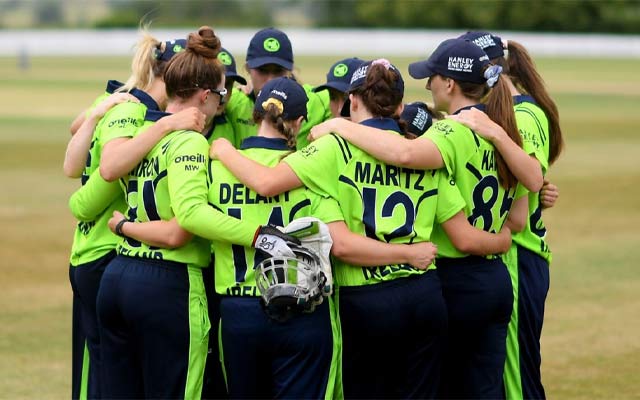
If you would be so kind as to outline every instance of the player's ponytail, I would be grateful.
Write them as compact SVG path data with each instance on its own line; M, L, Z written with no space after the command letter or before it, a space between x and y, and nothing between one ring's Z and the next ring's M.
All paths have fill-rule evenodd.
M198 89L215 89L220 85L224 74L224 67L218 59L217 56L221 48L221 44L213 29L207 26L203 26L196 32L189 34L186 49L171 58L164 74L167 95L170 99L177 97L188 100Z
M522 140L517 129L513 105L513 100L507 84L504 80L499 78L499 72L493 64L488 64L485 68L484 73L491 82L480 83L482 84L468 82L456 81L463 95L478 102L483 102L486 106L486 113L490 119L501 126L515 143L522 147ZM516 187L517 179L511 171L499 152L495 151L495 155L498 178L501 185L506 188ZM487 73L490 71L494 73Z
M131 74L123 86L117 89L117 92L128 92L135 88L143 90L148 90L156 77L161 77L163 72L157 73L161 68L155 64L159 63L154 56L156 49L163 44L151 35L148 31L148 24L140 26L140 33L142 36L135 47L136 50L131 65Z
M398 108L402 102L403 97L403 93L395 89L397 80L400 79L398 74L392 70L388 68L382 63L372 63L367 71L365 81L363 85L355 89L352 93L360 96L365 107L374 117L392 117L397 114Z
M282 106L278 104L279 100L270 98L262 104L263 111L253 110L253 118L256 123L267 123L274 127L287 141L287 145L290 149L295 150L297 142L297 134L292 125L293 120L285 120L283 117L283 110Z
M547 117L549 124L549 162L552 163L557 159L562 150L564 145L559 120L559 113L556 105L548 93L545 86L543 79L537 71L534 63L525 47L519 43L511 40L507 42L508 55L505 65L505 72L512 80L516 87L534 98L536 102L544 112Z
M522 147L522 139L518 131L514 111L513 99L508 86L504 79L498 79L490 90L486 100L486 112L489 117L503 128L511 139L520 147ZM496 151L495 154L499 180L501 185L506 188L512 188L516 186L517 182L517 178L513 174L502 157L500 153Z

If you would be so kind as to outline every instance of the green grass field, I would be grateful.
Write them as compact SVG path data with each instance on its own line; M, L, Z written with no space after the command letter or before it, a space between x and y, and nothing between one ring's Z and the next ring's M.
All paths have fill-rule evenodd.
M640 75L640 60L540 59L538 66L559 106L567 145L565 152L547 176L560 187L561 197L555 208L544 212L554 256L551 289L547 303L545 327L543 334L543 378L549 397L563 399L640 398L638 375L640 368L640 273L637 267L640 240L640 136L637 132L640 125ZM29 71L19 71L16 58L0 58L0 225L0 398L64 398L70 395L71 291L68 281L68 257L75 223L67 208L67 199L80 183L63 177L62 165L70 120L102 92L107 78L126 79L130 61L126 58L34 58ZM299 75L304 82L320 84L334 59L330 57L298 58ZM407 76L407 100L431 100L423 82L413 81ZM411 59L397 58L392 60L403 72Z

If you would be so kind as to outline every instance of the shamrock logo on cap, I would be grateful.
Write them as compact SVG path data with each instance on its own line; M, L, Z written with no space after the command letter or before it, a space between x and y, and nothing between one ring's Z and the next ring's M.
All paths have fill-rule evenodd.
M232 60L230 55L226 52L223 51L219 53L217 57L218 59L222 64L227 66L232 64Z
M336 77L341 77L345 76L348 72L348 68L349 69L347 65L343 63L340 63L334 67L333 74Z
M175 44L173 47L173 51L174 53L178 53L184 50L184 48L179 44Z
M275 52L279 50L280 49L280 45L279 41L275 38L270 37L264 40L263 45L264 49L270 52Z

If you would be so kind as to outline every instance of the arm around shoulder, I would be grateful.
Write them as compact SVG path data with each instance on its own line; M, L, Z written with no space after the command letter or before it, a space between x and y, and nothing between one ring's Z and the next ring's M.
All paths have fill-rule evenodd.
M508 251L511 244L511 231L505 226L500 233L496 234L483 231L470 225L463 212L461 211L454 216L442 224L442 226L453 245L460 251L467 254L482 256L494 254L499 254Z

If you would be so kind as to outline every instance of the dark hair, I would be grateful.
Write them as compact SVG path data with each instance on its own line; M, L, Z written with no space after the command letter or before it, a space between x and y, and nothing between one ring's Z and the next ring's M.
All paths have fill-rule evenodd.
M402 102L404 93L396 89L396 84L400 77L392 70L388 69L382 64L371 64L367 70L364 84L349 92L360 97L364 105L371 114L375 117L386 117L395 119L400 126L402 133L406 132L407 122L401 120L398 112L398 108Z
M518 146L522 147L522 139L518 131L515 118L513 100L507 83L503 79L499 79L493 87L489 88L486 83L473 83L456 81L465 96L479 102L485 103L486 107L486 114L506 131L509 136ZM495 154L499 183L506 188L512 188L516 186L517 180L498 151ZM489 63L485 68L492 66Z
M178 97L186 99L190 97L199 89L214 89L221 83L225 70L224 65L216 58L221 48L221 44L213 29L207 26L203 26L195 33L190 33L187 40L187 48L173 57L170 61L164 75L164 79L166 86L166 91L169 98Z
M549 122L549 161L551 165L558 157L564 147L564 143L561 129L559 121L559 113L556 105L548 93L542 78L535 68L535 64L524 46L517 42L509 40L507 44L508 56L506 60L503 56L497 60L502 65L506 74L511 78L518 89L528 94L534 98L536 102L544 112Z
M264 121L274 126L280 134L281 134L286 138L288 147L292 149L296 149L297 139L297 135L293 131L293 129L289 123L294 120L285 120L282 115L282 111L274 104L267 104L264 109L264 112L256 110L253 111L253 120L257 123Z

